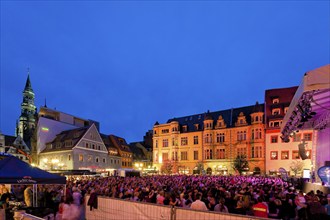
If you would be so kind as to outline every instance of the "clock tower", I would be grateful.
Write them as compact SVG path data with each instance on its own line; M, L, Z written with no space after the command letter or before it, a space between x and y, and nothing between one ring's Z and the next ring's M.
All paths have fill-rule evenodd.
M30 149L31 149L31 137L33 136L36 125L37 115L37 110L35 105L34 102L35 95L32 88L29 75L29 69L28 71L28 75L23 93L23 100L21 104L21 114L17 123L16 128L16 136L21 136Z

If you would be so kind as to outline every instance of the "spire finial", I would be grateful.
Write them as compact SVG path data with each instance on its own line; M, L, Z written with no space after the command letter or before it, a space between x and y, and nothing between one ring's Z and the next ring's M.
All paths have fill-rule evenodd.
M30 73L30 69L31 68L27 67L27 72L29 76Z
M46 99L45 97L45 102L44 107L47 108Z

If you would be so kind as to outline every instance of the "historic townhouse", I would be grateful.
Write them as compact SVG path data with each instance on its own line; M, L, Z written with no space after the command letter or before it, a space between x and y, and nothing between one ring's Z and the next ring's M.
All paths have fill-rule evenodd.
M122 164L121 165L122 168L133 168L133 155L131 150L125 139L114 135L109 135L108 137L110 141L109 142L111 147L114 148L118 149L119 155L120 155Z
M281 140L281 134L280 127L282 124L283 119L288 110L291 101L298 87L294 87L284 88L265 90L265 101L266 135L265 139L266 149L266 174L274 174L278 173L281 167L291 175L290 168L296 161L303 162L303 169L310 169L311 167L312 144L313 132L312 130L297 130L290 135L292 136L285 140ZM300 152L299 153L299 145L300 146Z
M165 163L173 163L174 172L190 174L197 172L199 166L203 166L207 173L211 174L223 174L234 173L232 166L234 159L239 155L246 155L249 161L249 171L265 171L264 142L264 105L256 103L255 105L239 108L228 109L223 111L211 112L171 119L162 125L156 122L153 128L153 159L154 165L159 171Z
M108 156L108 151L95 125L93 123L91 126L85 127L64 131L58 134L54 140L46 144L46 148L39 155L39 164L41 168L53 170L54 169L74 170L83 169L87 169L91 171L105 170L111 168L110 160Z

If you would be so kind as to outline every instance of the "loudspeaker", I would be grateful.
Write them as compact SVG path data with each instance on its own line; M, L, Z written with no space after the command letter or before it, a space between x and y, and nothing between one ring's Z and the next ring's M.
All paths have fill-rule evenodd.
M308 159L308 156L306 154L305 145L306 144L302 143L298 145L299 151L299 156L300 156L302 160Z

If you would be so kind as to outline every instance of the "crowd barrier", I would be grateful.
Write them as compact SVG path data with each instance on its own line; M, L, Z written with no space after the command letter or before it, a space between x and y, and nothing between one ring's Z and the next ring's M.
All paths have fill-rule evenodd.
M98 208L91 211L88 205L86 208L86 220L125 220L129 219L132 220L188 220L186 219L195 220L248 220L265 219L252 216L246 216L231 214L207 211L198 211L194 210L148 203L130 201L98 196ZM89 197L88 195L85 200L88 201Z

